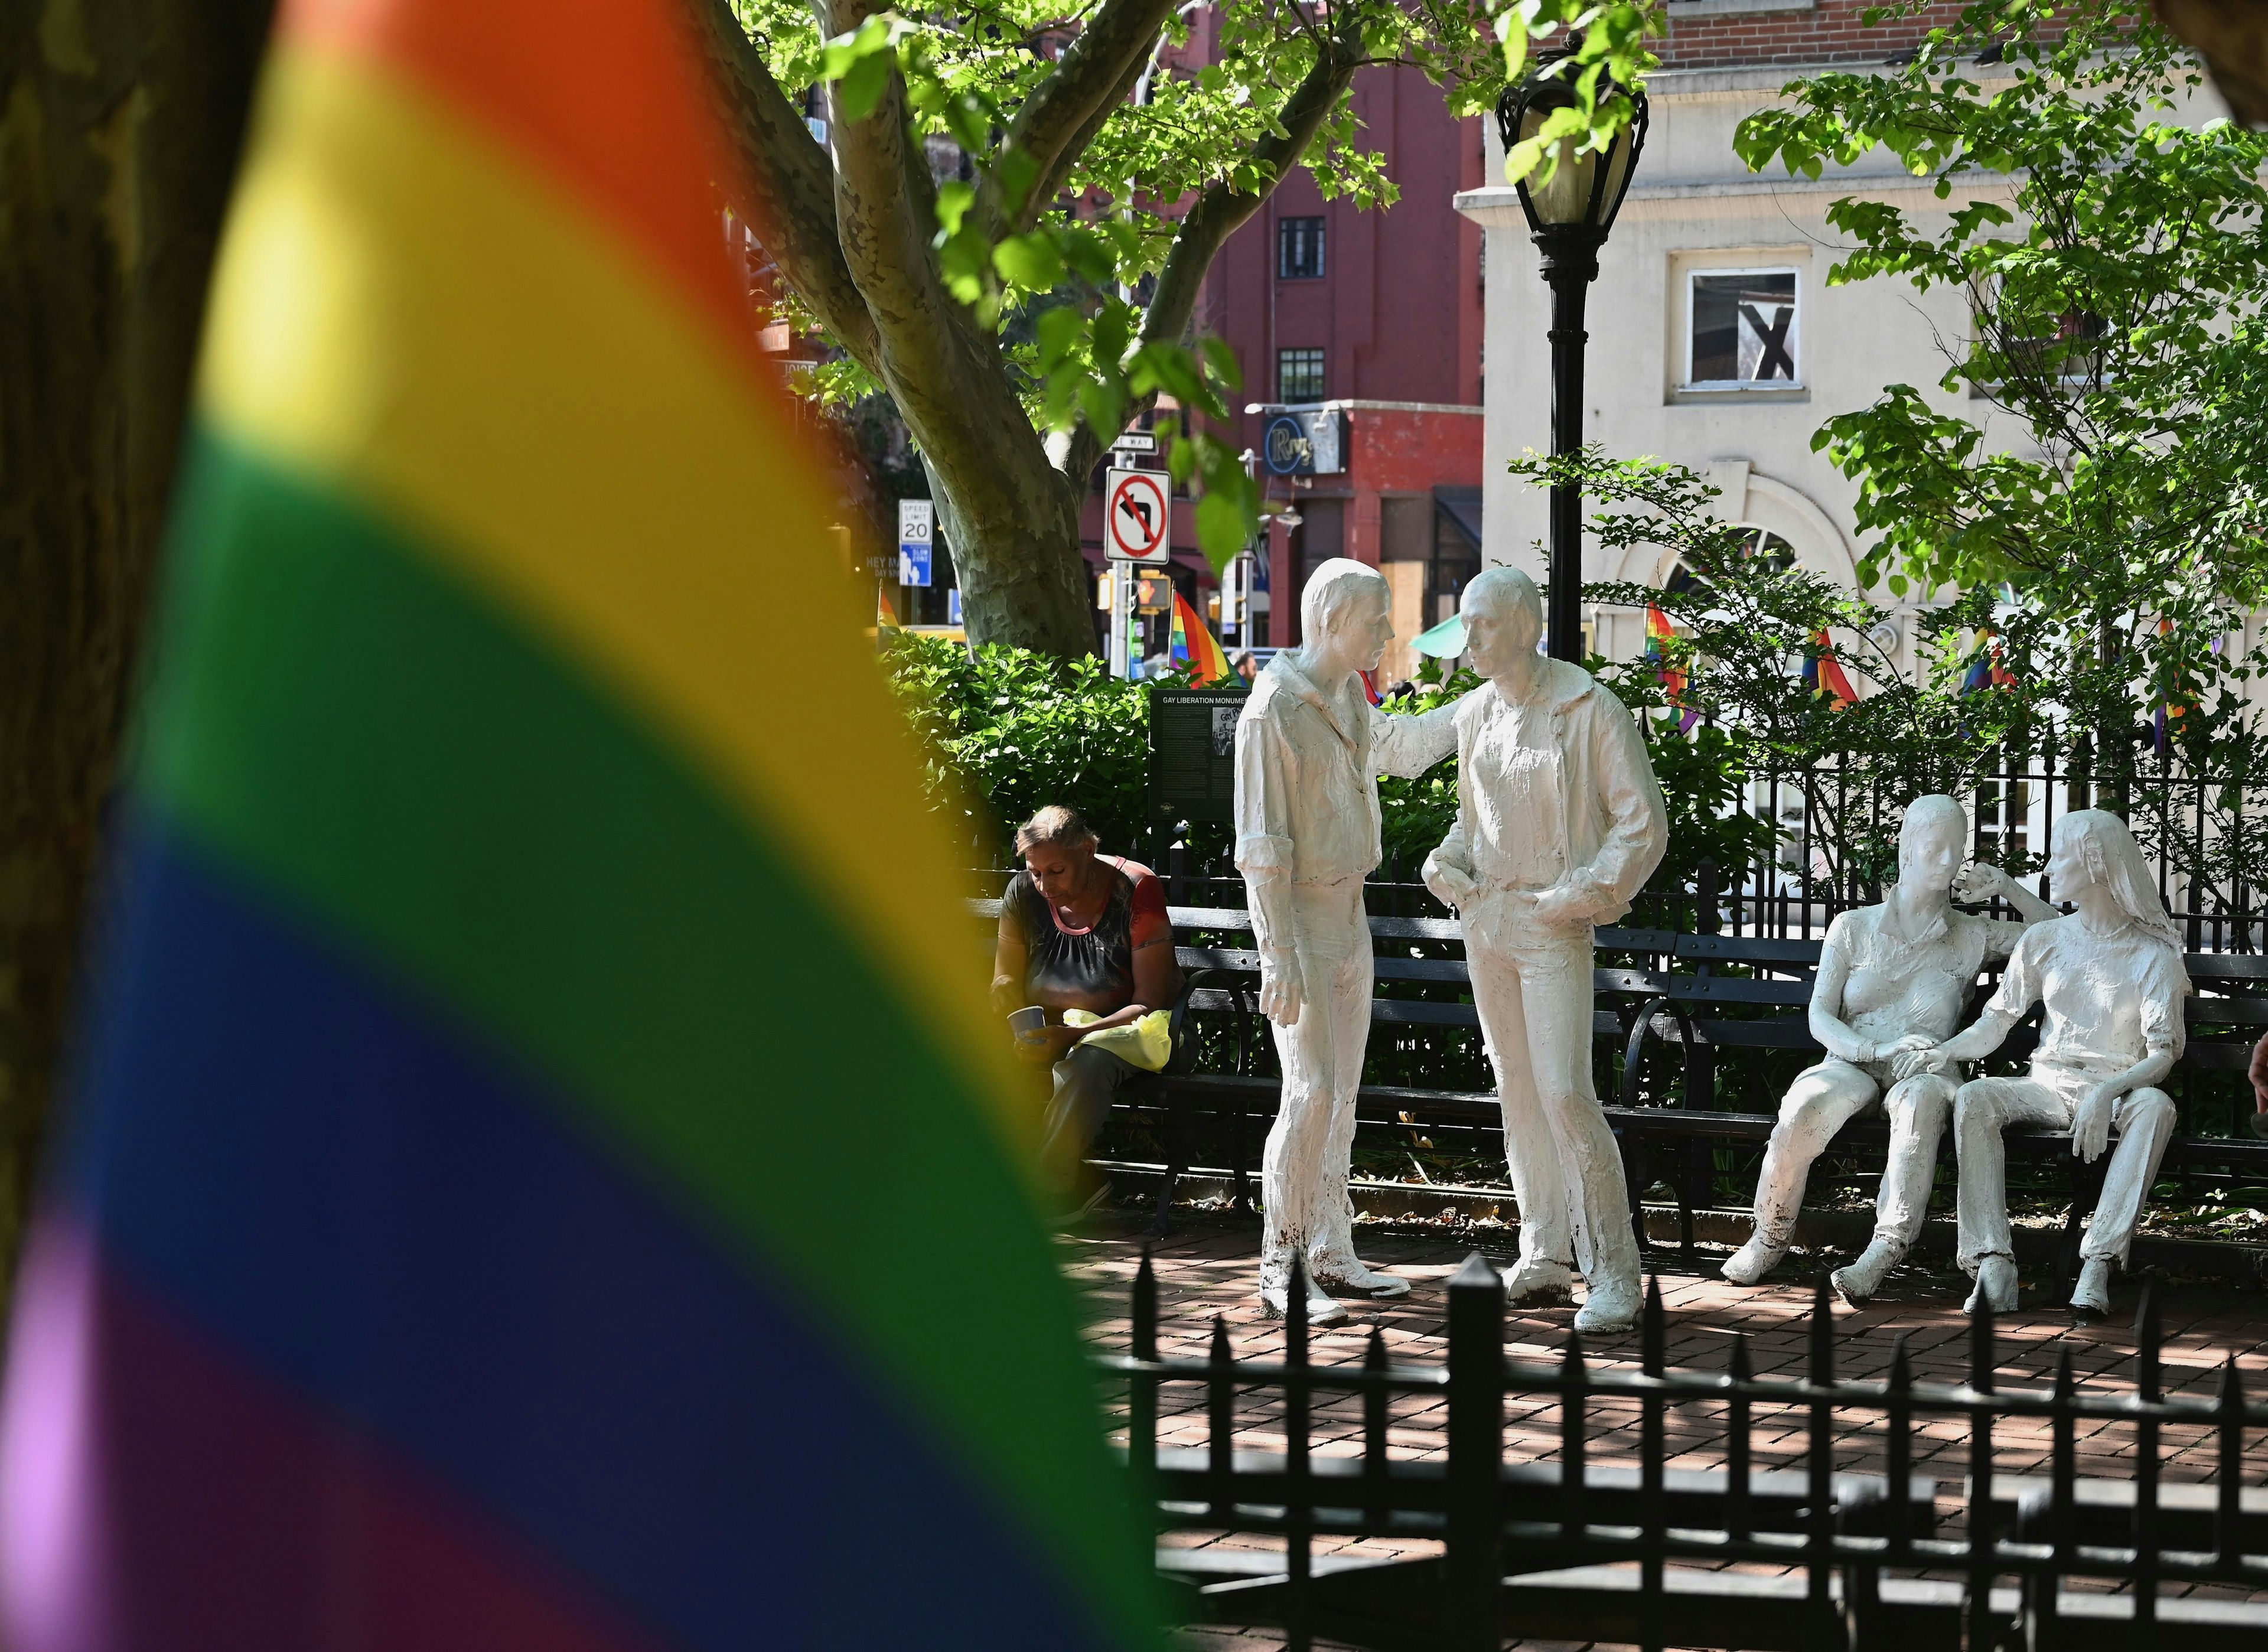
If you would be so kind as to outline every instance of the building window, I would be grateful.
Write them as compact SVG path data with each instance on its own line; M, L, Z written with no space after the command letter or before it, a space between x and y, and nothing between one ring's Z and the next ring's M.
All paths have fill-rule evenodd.
M1278 220L1278 278L1290 279L1321 278L1325 274L1324 218L1321 217L1292 217Z
M1692 387L1801 387L1798 365L1798 293L1796 272L1784 269L1751 271L1696 270L1690 274L1689 385Z
M1293 403L1322 401L1324 392L1324 350L1320 348L1280 349L1278 353L1278 395L1280 402Z

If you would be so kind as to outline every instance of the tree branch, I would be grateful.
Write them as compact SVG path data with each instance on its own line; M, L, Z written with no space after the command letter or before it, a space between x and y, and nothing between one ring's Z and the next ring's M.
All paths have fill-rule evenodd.
M702 0L695 8L700 41L713 66L712 82L723 120L755 200L743 209L791 286L835 340L869 372L879 372L880 345L874 321L850 269L837 232L832 165L734 16L728 0Z
M1263 188L1248 193L1222 181L1204 191L1184 218L1155 287L1139 336L1142 343L1180 340L1188 329L1211 265L1230 235L1256 213L1287 173L1303 159L1323 123L1350 85L1361 61L1361 9L1351 4L1339 12L1337 28L1320 44L1316 60L1285 105L1278 119L1285 135L1263 136L1251 152L1255 171L1268 181ZM1066 446L1061 467L1074 481L1082 481L1119 431L1096 432L1082 417ZM1128 409L1129 423L1153 403L1148 396Z
M1058 191L1075 160L1108 112L1125 98L1174 6L1174 0L1106 0L1022 106L1007 129L1002 149L1022 149L1038 166L1035 181L1020 209L1012 214L1000 191L997 168L988 170L978 196L979 223L992 240L1030 225Z

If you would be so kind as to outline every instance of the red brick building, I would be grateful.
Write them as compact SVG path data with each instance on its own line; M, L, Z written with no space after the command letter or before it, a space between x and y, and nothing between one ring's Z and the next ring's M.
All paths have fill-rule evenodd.
M1484 383L1481 230L1453 210L1454 195L1484 181L1482 121L1451 117L1442 91L1413 69L1370 70L1358 77L1353 97L1365 142L1380 150L1401 196L1388 210L1363 211L1344 201L1326 201L1304 171L1289 178L1217 258L1196 322L1236 350L1248 405L1312 409L1342 416L1345 434L1341 467L1316 475L1264 478L1271 501L1292 504L1299 526L1274 530L1267 550L1270 608L1259 636L1233 641L1282 645L1297 642L1298 594L1307 567L1342 554L1382 567L1395 588L1396 632L1403 639L1432 623L1480 563L1479 513ZM1184 589L1210 616L1215 582L1196 549L1190 513L1176 505L1174 536ZM1101 572L1100 495L1091 499L1085 529L1091 559ZM1265 412L1241 416L1241 439L1262 452ZM1198 19L1186 57L1204 62L1210 16ZM1388 680L1403 674L1400 652L1388 658Z

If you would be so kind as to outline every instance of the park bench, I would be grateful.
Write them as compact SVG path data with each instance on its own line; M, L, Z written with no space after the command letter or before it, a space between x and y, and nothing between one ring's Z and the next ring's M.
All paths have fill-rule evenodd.
M1680 1246L1689 1253L1716 1145L1764 1145L1776 1116L1712 1106L1715 1054L1721 1050L1784 1051L1808 1058L1821 1052L1808 1029L1808 1007L1821 941L1606 926L1595 934L1598 954L1639 961L1596 968L1594 1037L1621 1051L1619 1083L1604 1107L1623 1152L1634 1213L1644 1189L1666 1181L1676 1201ZM1209 943L1176 945L1185 987L1174 1014L1177 1036L1193 1014L1226 1016L1231 1057L1228 1071L1197 1069L1194 1039L1181 1038L1178 1068L1126 1088L1121 1105L1158 1126L1166 1161L1156 1221L1162 1234L1180 1178L1188 1172L1199 1116L1211 1115L1226 1137L1236 1204L1248 1209L1251 1123L1273 1114L1280 1080L1256 1069L1265 1029L1257 1011L1258 959L1245 909L1172 907L1174 933ZM1462 956L1410 956L1415 948L1462 947L1462 927L1454 919L1373 915L1373 1029L1479 1029ZM2253 1041L2268 1027L2268 997L2253 997L2268 979L2268 956L2193 953L2184 959L2198 993L2186 1003L2191 1034L2178 1073L2243 1073ZM1366 1084L1358 1094L1358 1131L1421 1133L1493 1153L1501 1118L1494 1093ZM2061 1246L2063 1272L2073 1266L2083 1220L2098 1196L2105 1162L2077 1163L2063 1133L2023 1126L2008 1132L2011 1153L2060 1165L2074 1191ZM2268 1140L2203 1136L2191 1129L2183 1082L2171 1087L2184 1110L2165 1158L2165 1173L2183 1176L2205 1169L2268 1173ZM1847 1125L1838 1144L1887 1147L1887 1124L1877 1115ZM2021 1061L2036 1039L2029 1024L2014 1030L1994 1063ZM1659 1077L1673 1048L1684 1058L1675 1081ZM997 918L998 903L978 901L971 910ZM1978 984L1974 1004L1989 996L1990 982Z

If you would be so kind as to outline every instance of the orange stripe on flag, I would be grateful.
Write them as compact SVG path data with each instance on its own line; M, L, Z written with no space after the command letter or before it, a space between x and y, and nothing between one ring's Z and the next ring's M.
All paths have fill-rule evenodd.
M438 93L565 186L653 260L755 367L759 358L747 300L721 251L725 183L737 173L705 122L712 102L689 33L694 24L672 0L463 0L450 5L403 4L398 0L285 0L276 29L282 40L383 63Z

